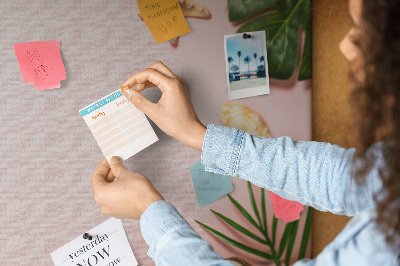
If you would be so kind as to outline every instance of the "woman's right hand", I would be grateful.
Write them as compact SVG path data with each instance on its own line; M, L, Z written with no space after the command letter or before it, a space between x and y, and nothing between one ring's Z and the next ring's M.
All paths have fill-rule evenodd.
M206 131L206 127L199 120L192 104L190 98L186 84L178 77L166 66L161 62L157 62L145 70L133 75L121 85L121 89L125 97L129 99L134 106L143 112L162 130L167 134L186 145L195 149L201 151ZM146 99L140 92L149 87L158 87L162 93L161 99L157 103L153 103ZM136 90L131 88L136 85Z

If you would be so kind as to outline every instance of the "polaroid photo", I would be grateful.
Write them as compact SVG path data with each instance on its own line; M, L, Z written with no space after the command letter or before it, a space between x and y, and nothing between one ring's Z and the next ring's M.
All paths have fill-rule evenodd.
M250 32L227 35L224 36L224 42L227 78L228 92L228 99L231 100L261 95L270 94L267 58L266 42L265 31L256 31L254 32Z

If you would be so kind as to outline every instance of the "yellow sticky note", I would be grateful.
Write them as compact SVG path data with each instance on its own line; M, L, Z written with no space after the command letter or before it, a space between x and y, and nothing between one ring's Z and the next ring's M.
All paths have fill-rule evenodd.
M142 17L157 43L157 44L171 39L187 33L191 31L186 21L179 4L177 0L137 0L138 6Z

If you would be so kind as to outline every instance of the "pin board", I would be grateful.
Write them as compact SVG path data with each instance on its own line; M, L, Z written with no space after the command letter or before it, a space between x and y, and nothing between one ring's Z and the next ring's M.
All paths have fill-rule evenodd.
M262 0L260 9L242 12L229 1L193 0L178 1L190 29L188 33L157 44L142 18L135 1L63 1L58 3L4 0L0 9L2 34L0 47L3 52L0 62L1 76L0 132L2 157L0 169L3 174L0 184L0 205L1 243L0 261L7 265L15 265L23 261L34 261L39 265L52 265L51 253L60 247L107 220L93 199L93 192L90 180L94 170L104 155L78 111L115 91L132 74L143 70L157 61L161 61L187 83L191 99L201 121L205 124L211 123L240 128L252 134L267 137L289 136L296 140L311 140L311 63L311 44L310 40L311 20L300 21L308 26L288 29L290 39L285 39L283 35L260 28L252 13L263 9L272 11ZM168 136L149 119L150 124L159 140L123 162L128 168L148 177L164 197L175 206L202 238L212 244L216 252L225 258L235 256L243 258L255 265L262 265L266 260L224 243L202 228L194 219L238 241L261 250L264 245L234 231L209 210L212 209L228 217L253 232L258 232L238 211L226 195L203 208L199 208L189 166L200 160L201 153L185 146ZM267 63L270 93L244 98L229 100L227 81L229 77L224 49L224 36L246 32L251 35L252 31L265 31L267 50L262 61L259 52L238 56L238 51L231 55L230 67L236 65L243 74L255 73ZM50 90L37 90L29 83L24 83L14 49L15 44L36 41L59 41L61 54L67 78L60 81L61 87ZM130 245L139 265L150 265L154 262L146 255L148 248L141 235L139 221L123 220L124 229ZM246 181L231 177L233 189L230 195L253 215ZM152 101L158 101L162 95L158 89L151 88L142 93ZM265 191L268 226L272 223L273 208L268 192ZM298 239L302 235L307 213L307 207L300 215ZM286 225L279 218L276 236L279 241ZM259 209L261 192L257 186L251 186ZM279 43L286 42L290 44L279 58ZM309 9L310 1L304 1L297 8ZM296 259L299 247L296 243L291 256ZM274 33L276 43L268 43ZM310 245L306 255L310 255Z

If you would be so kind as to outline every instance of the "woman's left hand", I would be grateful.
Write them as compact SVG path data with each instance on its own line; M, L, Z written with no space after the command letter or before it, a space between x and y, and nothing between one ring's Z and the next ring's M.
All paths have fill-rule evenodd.
M94 191L94 199L100 206L100 210L103 214L112 216L119 219L124 218L140 219L140 217L143 213L153 202L164 199L158 191L157 191L148 178L142 175L131 171L126 168L118 157L112 157L109 165L106 159L103 159L96 169L92 177L92 184ZM115 178L118 179L114 182L113 182Z

